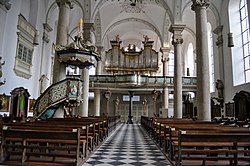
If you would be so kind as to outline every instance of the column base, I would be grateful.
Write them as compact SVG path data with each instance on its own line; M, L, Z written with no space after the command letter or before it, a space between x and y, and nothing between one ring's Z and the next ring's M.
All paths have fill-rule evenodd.
M133 116L128 116L128 119L127 124L133 124L133 119L132 121Z

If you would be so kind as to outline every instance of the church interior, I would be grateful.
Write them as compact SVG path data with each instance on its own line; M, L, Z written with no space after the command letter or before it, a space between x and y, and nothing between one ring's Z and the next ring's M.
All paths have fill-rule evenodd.
M74 165L79 166L100 165L132 165L250 165L250 31L249 26L250 0L0 0L0 125L1 132L0 163L7 165Z

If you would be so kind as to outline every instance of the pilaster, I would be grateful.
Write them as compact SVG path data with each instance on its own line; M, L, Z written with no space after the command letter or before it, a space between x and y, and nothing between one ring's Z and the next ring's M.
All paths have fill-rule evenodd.
M218 48L219 64L220 64L219 67L220 78L218 78L224 82L225 78L224 80L224 59L223 44L223 34L222 36L223 26L221 25L217 27L213 32L214 33L218 36L217 37L216 45Z

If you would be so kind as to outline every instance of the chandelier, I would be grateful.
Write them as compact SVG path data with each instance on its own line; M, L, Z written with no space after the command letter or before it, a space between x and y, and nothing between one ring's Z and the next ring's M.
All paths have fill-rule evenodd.
M130 5L132 6L136 6L137 3L142 3L142 0L130 0Z

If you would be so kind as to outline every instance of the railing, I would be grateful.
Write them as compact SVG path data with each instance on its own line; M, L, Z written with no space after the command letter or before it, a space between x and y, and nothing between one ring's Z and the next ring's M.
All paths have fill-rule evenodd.
M165 76L155 76L137 75L91 75L89 81L95 83L119 83L134 84L141 85L162 84L173 85L174 83L174 77ZM183 85L196 85L196 77L183 77L182 79Z

